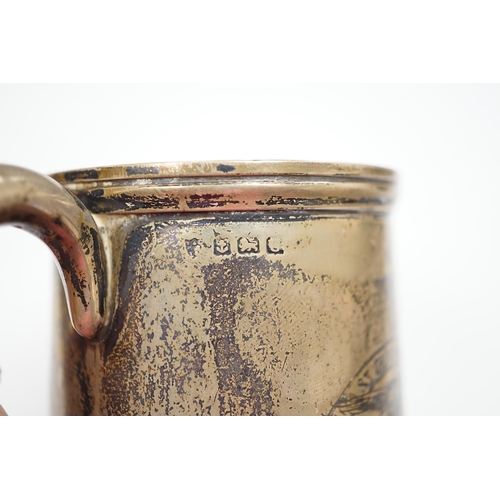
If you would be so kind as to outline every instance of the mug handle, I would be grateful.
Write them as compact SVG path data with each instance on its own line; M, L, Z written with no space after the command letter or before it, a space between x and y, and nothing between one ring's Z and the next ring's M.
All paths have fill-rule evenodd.
M32 233L46 243L55 256L64 287L70 315L73 326L78 333L88 339L95 338L103 327L106 304L106 264L103 243L96 223L91 214L75 196L51 178L23 168L0 164L0 224L9 224Z

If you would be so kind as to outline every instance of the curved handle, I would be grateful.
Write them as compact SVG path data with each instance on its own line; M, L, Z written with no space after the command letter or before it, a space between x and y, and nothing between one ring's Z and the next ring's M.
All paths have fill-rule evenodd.
M87 338L94 338L104 323L106 285L105 260L103 245L98 228L91 214L76 197L59 184L50 178L23 168L4 165L0 165L0 224L10 224L28 231L43 240L50 248L58 261L73 326L78 333Z

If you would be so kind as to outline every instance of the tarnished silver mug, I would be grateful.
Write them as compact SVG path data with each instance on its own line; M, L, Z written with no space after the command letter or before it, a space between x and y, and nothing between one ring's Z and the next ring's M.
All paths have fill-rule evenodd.
M54 366L54 413L77 415L381 415L400 413L396 348L392 330L388 293L389 270L386 253L386 214L393 196L393 172L380 168L356 165L278 161L232 162L163 163L106 167L61 173L49 178L18 167L0 166L0 221L28 230L44 240L57 258L64 288L59 293L61 308Z

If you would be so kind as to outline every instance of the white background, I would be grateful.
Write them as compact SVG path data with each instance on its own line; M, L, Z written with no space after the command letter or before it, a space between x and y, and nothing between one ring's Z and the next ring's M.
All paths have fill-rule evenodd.
M43 173L121 163L180 160L281 159L358 162L390 167L398 172L398 197L391 216L392 248L395 276L394 291L403 378L404 410L407 415L500 415L500 318L499 212L497 190L500 182L500 85L207 85L0 85L0 163L24 166ZM49 372L51 350L52 291L55 268L49 251L33 237L13 228L1 227L0 238L0 403L13 415L49 415Z

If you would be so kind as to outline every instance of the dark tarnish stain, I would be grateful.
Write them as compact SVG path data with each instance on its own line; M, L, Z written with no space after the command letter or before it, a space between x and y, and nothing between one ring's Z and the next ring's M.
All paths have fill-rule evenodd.
M219 207L224 206L228 204L236 204L240 203L236 200L229 200L222 194L208 194L200 195L196 194L190 196L186 203L189 208L194 209L208 208L215 207Z
M217 171L227 173L231 172L235 170L235 167L233 166L221 164L220 163L217 167Z
M338 203L341 204L358 203L359 200L347 198L338 198L334 197L322 198L301 198L297 197L291 198L285 198L281 196L271 196L267 201L259 200L255 202L257 205L264 206L294 205L310 206L329 205ZM375 202L378 200L372 200Z
M90 228L91 236L93 241L94 257L93 261L95 264L96 269L101 270L104 272L105 268L105 263L101 259L102 255L100 245L100 237L98 233L94 228ZM100 299L99 304L99 311L102 317L104 313L106 292L105 285L106 287L105 278L100 272L94 272L96 276Z
M134 230L127 240L119 278L120 295L109 337L105 342L102 384L107 414L133 414L147 408L151 401L156 401L157 408L153 411L168 414L193 411L198 414L221 414L270 415L276 413L274 402L280 389L271 385L275 361L270 360L269 368L258 368L250 354L242 352L236 336L239 318L243 312L238 301L255 290L256 283L276 278L282 282L302 280L300 273L291 266L269 261L264 257L231 258L204 266L200 271L202 306L210 310L208 321L201 336L191 330L192 318L185 317L180 328L170 310L178 304L184 304L185 300L175 301L169 305L167 297L163 316L150 317L148 311L138 304L138 294L146 301L156 285L151 280L151 269L168 269L177 275L176 267L170 268L169 261L176 258L177 252L167 252L167 258L150 253L151 234L158 230L148 225ZM219 390L213 400L200 397L193 399L193 408L185 407L184 396L188 397L197 385L209 384L210 371L206 366L208 360L213 360L215 369L213 382ZM141 356L148 360L153 371L144 370L139 362ZM190 287L178 290L179 294L190 295ZM255 315L254 326L258 332L259 320ZM150 342L144 342L144 328ZM218 402L218 410L212 410L212 404ZM163 233L165 238L169 238L168 233ZM146 262L153 263L150 269Z
M126 167L126 175L130 177L133 176L148 174L153 175L158 174L158 167L156 166L151 166L147 167L143 166L129 166L131 167Z
M100 243L100 238L98 233L94 228L90 227L83 223L82 222L80 230L81 234L80 244L85 254L88 255L92 252L92 260L94 264L93 276L95 277L99 294L99 312L102 316L104 314L105 288L105 278L101 272L104 272L105 267L101 256L103 255Z
M237 327L237 300L255 288L255 280L265 281L277 272L281 279L293 279L294 270L285 267L279 262L270 262L263 257L240 258L234 257L224 261L207 265L202 268L206 300L210 305L211 322L207 332L213 345L218 375L218 396L221 414L230 414L273 415L273 389L271 381L267 379L265 371L259 371L251 359L243 359L235 334Z
M59 292L58 297L60 302L58 307L60 328L63 333L64 344L66 351L66 355L62 358L60 367L64 371L60 381L62 391L65 395L65 403L64 407L59 409L59 412L70 415L91 415L94 410L98 410L94 406L95 402L92 396L92 385L91 378L86 361L86 355L87 351L90 347L89 341L75 333L71 324L69 316L66 311L66 300L62 289L62 285L58 284Z
M120 296L118 305L114 319L110 329L110 333L105 343L104 356L105 362L116 344L119 334L123 328L125 320L125 315L124 311L128 310L133 299L130 293L131 286L131 282L134 276L133 270L137 267L138 261L141 256L142 243L146 240L151 231L150 227L140 227L131 233L128 239L124 253L120 272L119 283Z
M79 208L83 211L87 210L86 209L86 207L83 203L75 194L70 191L68 191Z
M152 195L148 196L133 195L123 194L104 197L104 192L101 188L85 193L78 195L81 201L91 211L97 213L104 213L118 211L134 212L135 210L146 209L156 209L160 210L166 208L170 208L179 209L179 198L165 196L161 197Z
M64 175L65 180L68 182L72 182L76 180L87 180L87 179L91 180L98 179L99 175L97 170L93 169L89 169L87 170L83 170L67 172Z
M44 239L55 254L62 270L69 276L72 284L85 309L89 306L85 296L83 289L87 287L85 280L78 276L75 270L76 266L66 249L61 239L56 235L53 236L55 237Z
M93 244L90 232L90 229L86 224L82 223L80 227L80 234L81 232L80 242L83 252L87 255L89 255L92 250L92 244Z
M386 348L378 349L387 339L385 331L385 278L351 281L337 280L329 274L311 276L296 263L287 263L263 254L247 255L232 254L212 258L211 234L206 243L199 232L185 231L185 227L213 224L213 218L188 218L177 217L137 218L137 224L129 229L116 279L117 291L116 303L109 337L100 344L80 340L85 350L73 353L66 369L72 378L68 391L75 413L134 414L261 415L290 414L292 410L299 414L398 414L397 366L392 365ZM355 365L351 361L351 336L335 339L337 325L355 329L358 338L352 347ZM285 216L278 214L249 214L255 222ZM311 383L328 382L317 397ZM342 373L343 387L339 386L333 369ZM92 244L92 234L82 228L88 245ZM232 234L233 246L241 235ZM304 316L295 315L299 307L303 308ZM95 349L96 356L89 356L89 348ZM311 215L303 213L304 221Z
M87 370L86 371L85 356L86 346L85 339L80 339L82 340L79 344L80 355L76 364L76 371L78 383L80 387L80 402L82 406L82 415L87 416L91 415L93 406L90 395L90 379Z
M172 196L129 194L105 195L105 189L95 189L90 191L78 193L79 203L94 213L101 213L145 211L161 211L167 209L181 210L180 203L180 198ZM255 200L256 205L261 206L275 207L276 212L273 216L276 220L279 216L278 211L288 210L292 207L296 207L294 213L287 214L285 218L299 216L299 210L304 210L310 207L341 205L347 206L351 205L351 209L346 208L341 211L346 214L354 214L359 213L352 206L359 203L374 204L381 204L384 200L374 199L356 199L331 197L327 198L285 198L281 196L273 196L266 200ZM236 206L240 204L240 200L230 198L224 194L207 194L192 194L185 200L188 208L192 210L223 207L230 205ZM244 214L240 216L246 220L251 216ZM341 209L337 208L334 213L339 214ZM218 212L214 217L220 217Z
M125 248L119 278L119 294L117 306L114 316L109 335L104 344L103 357L103 364L102 387L107 414L114 415L126 415L131 414L129 392L138 393L139 377L129 375L134 372L134 360L130 345L117 342L127 320L127 316L135 312L134 304L137 299L131 292L132 281L137 278L132 271L137 268L140 258L144 255L141 251L143 242L147 240L148 236L151 232L151 227L139 227L129 235ZM139 279L138 287L144 288L144 281ZM140 403L144 405L144 400Z

